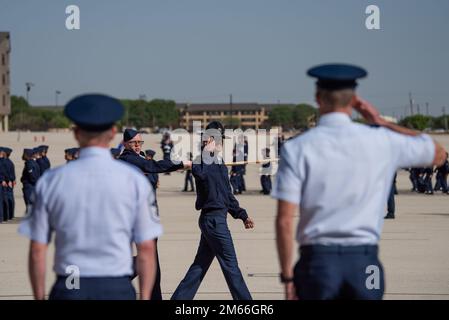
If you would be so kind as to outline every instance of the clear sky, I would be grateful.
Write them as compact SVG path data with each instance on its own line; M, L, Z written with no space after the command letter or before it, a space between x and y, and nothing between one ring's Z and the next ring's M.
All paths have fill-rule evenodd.
M425 113L425 102L429 103L430 114L440 114L443 106L449 111L449 0L390 0L386 1L344 0L132 0L125 1L83 0L0 0L0 31L10 31L12 44L11 71L12 95L25 95L25 81L35 82L30 95L30 103L36 105L55 105L55 89L62 92L59 100L62 104L75 95L86 92L103 92L122 98L136 98L143 93L149 98L169 98L181 102L227 102L230 92L236 102L313 102L314 81L306 76L305 71L313 65L329 62L349 62L365 67L369 72L369 77L360 82L359 93L377 105L384 113L398 116L408 112L408 92L412 92L416 103L421 104L421 112ZM81 30L68 31L65 27L66 5L77 4L81 12ZM379 5L381 30L366 30L365 25L365 8L370 4Z

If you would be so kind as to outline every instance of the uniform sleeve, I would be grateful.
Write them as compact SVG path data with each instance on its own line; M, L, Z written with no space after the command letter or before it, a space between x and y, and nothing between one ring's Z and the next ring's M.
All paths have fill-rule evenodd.
M26 161L28 162L25 162L25 166L26 176L27 176L30 183L35 184L37 181L39 177L39 172L37 171L38 166L34 166L30 161Z
M224 172L224 178L226 182L226 191L228 199L228 211L234 219L240 219L245 222L248 217L248 215L245 209L241 208L239 203L238 201L233 194L230 183L228 173L227 175L227 170L225 167Z
M49 216L44 197L45 193L45 183L42 179L36 186L35 193L35 200L32 206L31 212L24 219L21 223L19 227L18 232L24 236L30 239L40 243L47 244L51 241L52 230L50 225Z
M279 165L275 183L271 195L274 199L282 200L299 205L301 200L301 195L303 179L299 172L299 167L298 163L300 160L295 155L289 144L285 144L282 148L281 153L282 154Z
M142 159L145 163L144 164L144 171L150 173L159 173L170 172L178 170L183 168L183 163L176 164L173 162L169 160L165 160L155 161L154 160L150 161Z
M408 167L426 167L432 165L435 154L435 145L431 137L427 134L423 134L416 136L409 136L397 133L387 129L386 130L391 144L391 148L397 168Z
M156 209L154 205L154 194L152 189L149 183L145 180L144 182L139 183L137 190L137 201L136 216L133 228L133 241L138 244L145 241L155 239L162 235L162 228Z
M203 180L204 178L203 166L202 163L198 164L194 164L196 163L192 164L192 175L197 179Z
M248 217L246 210L240 207L239 203L233 194L231 190L228 190L229 204L228 211L234 219L240 219L245 222Z

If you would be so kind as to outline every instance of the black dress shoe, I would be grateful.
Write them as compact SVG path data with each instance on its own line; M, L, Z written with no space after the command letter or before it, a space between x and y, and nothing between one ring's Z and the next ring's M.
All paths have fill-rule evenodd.
M387 219L395 219L395 215L393 214L388 213L384 218Z

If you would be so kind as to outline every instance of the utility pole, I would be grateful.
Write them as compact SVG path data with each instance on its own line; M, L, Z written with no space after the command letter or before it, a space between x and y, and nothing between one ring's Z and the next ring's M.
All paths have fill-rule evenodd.
M230 126L233 127L233 98L231 93L230 96Z
M429 104L430 103L426 102L426 115L429 116Z
M31 89L32 86L33 88L34 84L30 82L26 82L26 100L29 105L29 93Z
M448 130L448 120L446 114L446 108L444 105L442 108L444 123L446 133Z
M419 116L420 112L420 106L421 105L417 104L417 113Z
M413 105L412 94L413 93L409 92L409 96L410 110L410 115L413 116Z

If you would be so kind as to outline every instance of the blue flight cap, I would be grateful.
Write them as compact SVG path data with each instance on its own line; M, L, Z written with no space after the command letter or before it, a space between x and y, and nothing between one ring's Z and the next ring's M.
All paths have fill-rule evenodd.
M64 112L65 116L75 123L80 128L87 131L100 132L110 129L117 121L121 119L124 113L124 109L121 103L116 99L105 95L97 94L87 94L73 98L65 107Z
M49 146L45 145L41 145L37 148L40 148L43 152L47 152L49 148Z
M31 150L33 150L33 154L37 154L41 152L41 149L38 147L36 147Z
M0 152L5 152L6 154L6 151L4 147L0 147Z
M7 154L8 155L10 155L11 154L13 150L12 149L8 147L5 147L3 148Z
M118 148L112 148L110 149L112 156L113 156L115 157L120 155L120 151L122 151Z
M64 150L64 153L69 154L71 149L69 148L68 148Z
M139 132L137 130L131 129L125 129L123 136L124 143L125 142L127 142L134 138Z
M32 157L34 153L34 149L25 148L23 152L23 154L27 156L28 157Z
M148 149L149 150L145 150L145 154L148 156L150 156L154 157L154 156L156 152L154 150Z
M357 66L346 64L324 64L312 68L307 71L307 74L310 76L319 79L316 83L317 87L322 89L329 90L356 89L357 84L356 79L367 77L367 71L364 69Z

